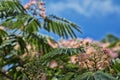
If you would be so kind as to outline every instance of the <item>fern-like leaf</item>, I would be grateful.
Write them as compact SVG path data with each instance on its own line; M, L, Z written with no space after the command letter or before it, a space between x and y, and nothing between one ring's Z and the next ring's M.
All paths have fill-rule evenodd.
M80 27L73 23L69 21L64 18L60 18L56 16L52 15L48 16L46 19L45 17L44 23L44 27L43 28L49 32L52 32L60 36L61 37L66 38L70 37L75 38L78 36L75 34L75 31L80 32L78 33L82 33L80 29Z
M83 53L84 51L83 47L79 47L81 48L58 48L54 49L50 52L42 56L41 60L46 60L46 61L50 59L51 61L51 59L55 59L57 55L57 58L59 55L59 57L63 55L67 55L70 56L76 54Z

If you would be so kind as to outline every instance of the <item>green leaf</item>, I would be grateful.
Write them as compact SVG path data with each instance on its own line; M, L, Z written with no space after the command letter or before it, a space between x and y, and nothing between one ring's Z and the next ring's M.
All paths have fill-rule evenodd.
M0 0L0 18L7 18L13 16L15 16L19 14L24 14L27 12L25 10L18 0Z
M81 74L83 75L79 75L74 79L77 80L92 80L89 78L91 78L93 73L91 72L87 72L85 73Z
M113 76L106 73L98 71L94 73L94 79L97 80L118 80L116 79L113 77L111 77Z
M61 79L59 80L71 80L73 76L75 73L73 72L67 72L69 73L65 74L65 76Z
M49 32L51 31L52 32L60 36L61 37L66 38L71 37L72 38L76 38L77 36L75 33L75 31L81 33L82 33L80 29L80 27L73 23L63 18L60 18L56 16L51 15L49 16L46 18L45 17L44 24L43 28Z
M44 55L43 55L41 59L44 61L45 59L47 62L47 58L49 62L49 59L54 59L58 57L59 56L65 55L63 56L67 55L70 56L74 54L79 54L84 52L83 47L78 47L80 48L56 48L51 51L48 53Z
M23 14L25 15L21 14L7 19L3 22L2 21L1 25L7 27L9 29L13 29L11 30L17 29L17 31L21 32L19 31L24 32L31 33L32 32L37 33L39 28L41 28L41 24L42 23L38 22L38 20L33 17L29 16L31 15Z
M8 36L8 33L5 31L1 29L0 30L0 36L3 37Z

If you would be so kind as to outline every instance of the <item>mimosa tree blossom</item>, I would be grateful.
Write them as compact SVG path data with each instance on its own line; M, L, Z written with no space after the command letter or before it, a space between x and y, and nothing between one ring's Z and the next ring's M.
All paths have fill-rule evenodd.
M113 51L109 49L105 48L104 44L100 42L92 40L91 38L87 38L83 39L80 38L78 39L63 40L57 41L59 42L54 42L50 40L48 40L49 45L53 47L54 48L80 48L78 47L83 46L85 50L85 53L79 54L80 55L75 55L71 56L69 60L71 61L68 61L72 64L79 64L79 68L82 69L87 68L91 71L98 70L103 70L110 66L111 61L113 58L117 58L118 56L118 54Z
M104 52L112 58L117 58L118 56L118 54L108 49L104 49Z
M4 27L2 26L0 26L0 30L4 30Z
M49 64L50 69L51 68L54 68L58 66L58 63L55 61L51 61Z
M24 8L27 10L34 10L33 13L33 15L38 15L44 18L46 18L46 12L45 5L44 1L40 0L41 1L34 0L30 0L29 2L24 5ZM34 5L35 9L32 9Z

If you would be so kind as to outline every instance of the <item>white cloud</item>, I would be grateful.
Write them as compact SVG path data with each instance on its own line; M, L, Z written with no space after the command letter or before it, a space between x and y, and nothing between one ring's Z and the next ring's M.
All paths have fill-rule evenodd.
M56 14L60 14L64 12L65 11L73 10L78 13L85 16L101 15L105 15L115 13L120 14L120 6L113 3L113 0L60 0L60 1L53 3L55 2L49 2L48 6L47 4L48 12L52 13L51 12Z

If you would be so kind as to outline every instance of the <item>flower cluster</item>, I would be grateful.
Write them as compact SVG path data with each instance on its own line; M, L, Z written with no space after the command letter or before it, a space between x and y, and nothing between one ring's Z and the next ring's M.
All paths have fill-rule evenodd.
M40 1L35 0L31 0L26 4L24 5L24 9L29 10L31 10L32 14L37 16L38 15L39 15L44 18L46 18L46 10L44 6L45 5L44 1L40 0Z
M2 26L0 26L0 30L4 30L5 28Z
M100 42L92 40L93 39L87 38L85 39L77 39L65 40L61 40L57 42L54 42L50 40L48 40L49 45L50 45L54 48L78 48L81 46L83 46L85 50L85 53L80 54L78 55L74 55L70 57L70 63L74 64L78 64L80 69L89 69L91 71L99 70L103 70L107 68L111 65L111 61L113 58L117 58L118 56L118 54L112 50L105 47L107 47L109 43L104 44ZM56 67L55 61L53 65L55 65ZM52 63L50 66L52 66L53 69Z
M32 5L36 4L36 0L31 0L26 4L24 5L24 9L30 9L31 5Z

